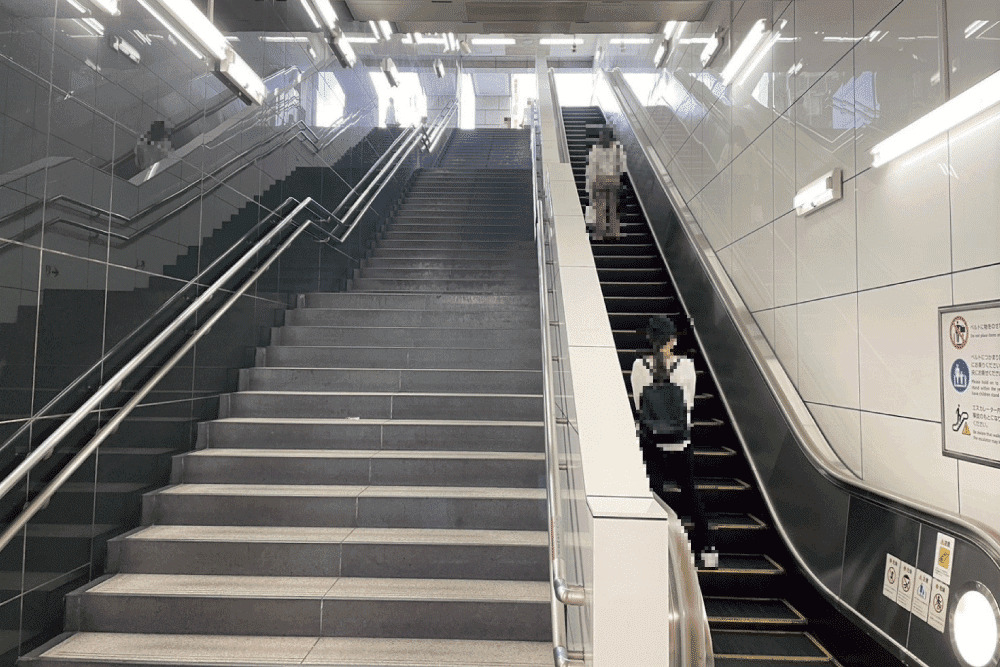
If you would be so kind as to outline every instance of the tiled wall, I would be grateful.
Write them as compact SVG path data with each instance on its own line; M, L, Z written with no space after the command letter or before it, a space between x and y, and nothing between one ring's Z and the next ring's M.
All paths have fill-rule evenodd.
M704 22L688 25L662 73L651 69L652 49L640 58L606 56L603 67L620 66L659 132L658 153L775 352L835 450L858 476L877 486L979 519L1000 529L1000 507L990 493L1000 482L1000 470L942 456L936 315L937 307L1000 298L1000 162L1000 108L995 108L878 169L871 166L871 147L937 106L1000 68L1000 4L954 0L776 1L713 2ZM720 84L719 74L756 20L771 17L781 36L751 72L729 87ZM844 200L808 217L797 217L791 203L796 192L835 166L844 169ZM707 70L700 65L701 42L720 27L730 31L722 52Z
M217 109L230 95L223 85L181 45L173 45L137 2L123 3L122 17L99 17L107 33L125 36L142 54L138 65L111 50L105 38L89 35L74 18L80 14L64 0L0 0L0 444L0 473L5 474L55 423L37 421L30 439L7 440L26 420L154 311L184 284L166 269L191 249L200 268L207 262L209 237L239 210L256 220L269 214L268 200L256 201L269 190L283 198L284 180L297 166L331 166L369 131L374 114L362 116L355 130L319 155L300 140L259 160L231 179L208 178L180 200L191 204L172 216L169 209L129 222L139 210L212 173L217 166L292 126L293 121L314 119L314 63L301 44L265 44L256 35L238 34L233 46L260 75L297 67L269 81L275 86L288 85L289 106L279 113L262 113L236 100ZM6 549L0 551L0 665L6 665L60 630L64 594L103 572L105 541L138 521L141 493L149 488L151 471L169 472L170 455L194 445L193 420L212 416L219 391L235 389L233 369L252 364L252 352L284 305L285 294L250 292L178 368L100 451ZM206 136L210 145L187 153L158 175L143 181L128 155L154 120L166 120L168 128L192 121L177 139L182 144L227 122L241 122L232 132ZM347 98L346 113L370 108L375 100L368 71L343 69L330 64ZM50 470L0 500L0 512L6 521L81 441L76 433L48 464ZM351 163L323 174L323 179L347 178L362 165ZM102 232L131 234L151 223L157 223L128 243ZM111 413L103 413L85 422L88 430ZM56 217L89 226L91 231L56 221ZM73 197L78 203L61 207L58 196ZM140 40L133 29L149 36L150 45ZM266 110L280 106L272 97ZM276 13L275 30L284 30Z

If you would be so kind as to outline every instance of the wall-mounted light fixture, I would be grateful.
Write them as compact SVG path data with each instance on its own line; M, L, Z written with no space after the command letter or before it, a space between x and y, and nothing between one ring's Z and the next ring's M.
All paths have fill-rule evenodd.
M116 16L120 15L120 0L74 0L71 2L67 0L73 6L79 10L87 11L86 7L82 7L81 4L86 5L112 16Z
M705 46L700 56L700 61L703 68L707 68L711 66L721 49L725 33L723 28L719 27L711 37L707 39Z
M469 55L473 52L471 46L467 40L463 39L464 40L459 41L459 49L463 55Z
M440 58L437 58L434 63L434 70L438 78L444 78L446 74L445 66Z
M267 94L266 86L262 80L245 61L234 51L230 49L228 57L220 62L217 71L225 76L224 81L248 103L262 104Z
M300 0L305 11L316 28L324 33L329 46L342 67L351 68L357 63L357 57L353 48L348 41L338 23L339 19L329 0ZM378 38L380 26L374 22L371 22ZM388 32L391 36L391 27L387 27Z
M794 198L793 202L796 212L800 216L806 216L843 198L843 172L841 168L836 168L803 188Z
M368 22L371 30L376 40L383 41L389 41L393 35L393 31L390 22L386 20L371 20Z
M472 38L472 45L493 46L502 46L515 45L517 41L513 38L505 38L500 37L496 38Z
M565 46L582 45L585 41L581 38L542 38L538 41L540 45L553 46Z
M399 86L400 82L400 76L397 67L391 58L384 58L381 63L381 68L387 79L390 86L394 88Z
M872 166L879 167L963 123L1000 102L1000 72L996 72L943 104L871 148Z

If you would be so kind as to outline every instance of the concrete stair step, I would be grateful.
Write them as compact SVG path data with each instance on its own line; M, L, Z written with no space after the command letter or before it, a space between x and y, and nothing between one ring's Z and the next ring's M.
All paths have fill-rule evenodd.
M109 542L109 571L151 574L226 574L256 576L386 577L452 579L506 579L528 581L548 581L547 558L548 540L546 531L297 527L268 527L166 525L141 528Z
M205 575L120 574L101 579L67 596L66 630L101 632L268 635L305 636L481 639L543 641L551 636L548 582L517 581L308 577L261 577Z
M143 505L143 522L147 524L172 524L262 526L268 525L403 528L453 528L507 530L544 530L547 524L544 489L518 489L478 487L385 486L369 487L358 485L180 484L146 494Z
M269 484L312 484L418 486L473 486L519 488L538 488L544 486L544 457L541 453L386 450L351 450L231 449L210 448L175 457L172 480L176 483Z
M536 287L537 283L533 283L523 279L493 280L472 279L468 280L398 279L357 278L351 281L352 288L359 291L384 292L422 292L497 293L522 291L527 292Z
M523 271L516 268L498 269L418 268L402 268L364 267L357 271L357 277L361 278L403 280L421 280L425 279L438 280L517 280L526 278Z
M371 391L405 393L440 392L447 391L451 393L480 392L486 389L498 393L529 394L542 394L542 375L541 371L431 370L310 368L305 369L285 368L253 368L240 370L239 391Z
M166 664L201 667L224 664L285 665L311 665L315 667L369 667L376 664L389 664L399 667L547 667L552 664L551 640L533 642L427 639L256 636L114 633L87 633L63 634L21 660L32 667L127 665L141 667Z
M542 422L515 423L494 421L440 420L280 419L231 418L199 424L198 448L214 448L373 449L390 448L396 450L506 451L544 452L544 431Z
M257 366L310 368L321 367L415 369L442 369L461 370L472 369L495 370L533 370L539 367L541 356L541 349L498 349L487 352L480 348L427 348L413 347L289 346L285 345L257 349Z
M487 270L514 270L523 271L533 267L527 259L511 258L507 259L473 258L467 259L449 258L423 258L385 257L370 257L364 260L364 267L375 269L403 269L412 270L417 269Z
M285 319L286 325L293 326L385 327L408 327L454 329L486 328L519 329L539 326L538 314L526 308L515 309L504 307L493 309L485 307L478 307L461 310L451 310L433 311L421 309L324 309L308 308L289 311Z
M522 252L499 254L490 250L454 248L420 248L416 249L404 248L385 248L380 245L370 252L369 258L382 258L419 261L434 260L452 261L450 260L465 261L492 260L522 264L529 264L534 258L526 251Z
M307 326L289 325L272 330L271 341L273 345L312 346L327 346L350 345L360 343L373 347L426 348L509 349L526 349L540 346L540 332L536 329L521 328L503 329L425 327L385 326L363 327L337 326Z
M394 419L453 419L507 421L537 421L543 418L541 395L423 393L329 392L242 392L220 396L219 417L333 418Z
M394 309L414 309L438 311L466 311L471 308L482 309L513 308L518 309L524 308L538 312L538 295L462 295L448 294L426 295L402 293L394 294L327 293L316 292L304 295L303 306L310 308L363 308L372 310L389 308Z

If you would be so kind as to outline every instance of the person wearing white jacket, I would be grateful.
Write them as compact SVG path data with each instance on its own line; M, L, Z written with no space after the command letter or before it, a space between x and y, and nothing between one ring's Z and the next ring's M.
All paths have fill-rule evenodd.
M668 475L677 481L683 494L689 498L694 526L692 545L696 554L700 552L703 568L718 568L718 554L707 520L704 505L695 485L693 448L690 443L690 424L696 389L696 371L692 359L674 353L677 340L676 325L668 318L661 315L650 318L646 334L653 348L653 355L638 357L632 367L631 382L635 407L639 415L639 429L640 443L653 491L662 494L664 481Z
M621 175L627 171L626 154L621 144L613 139L613 134L610 127L601 128L600 139L590 150L586 171L586 186L590 204L587 209L587 223L592 232L592 240L602 241L607 239L619 240L621 223L618 209L619 205L621 182Z

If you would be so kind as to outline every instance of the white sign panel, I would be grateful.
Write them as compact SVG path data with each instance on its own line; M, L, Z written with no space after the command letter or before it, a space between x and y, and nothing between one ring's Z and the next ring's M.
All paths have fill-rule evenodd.
M944 632L948 605L949 586L935 579L932 581L931 596L927 623L940 632Z
M945 455L1000 466L1000 301L939 309L939 338L941 381L943 449Z
M922 621L927 621L932 585L932 576L922 571L916 570L916 579L912 601L912 613Z
M883 594L892 600L896 602L900 571L900 560L891 554L887 554L883 585Z
M915 585L915 568L907 563L901 561L900 570L900 574L896 602L907 611L911 610L913 596Z
M947 535L939 532L937 536L933 577L945 583L950 585L954 556L955 541L953 537Z

